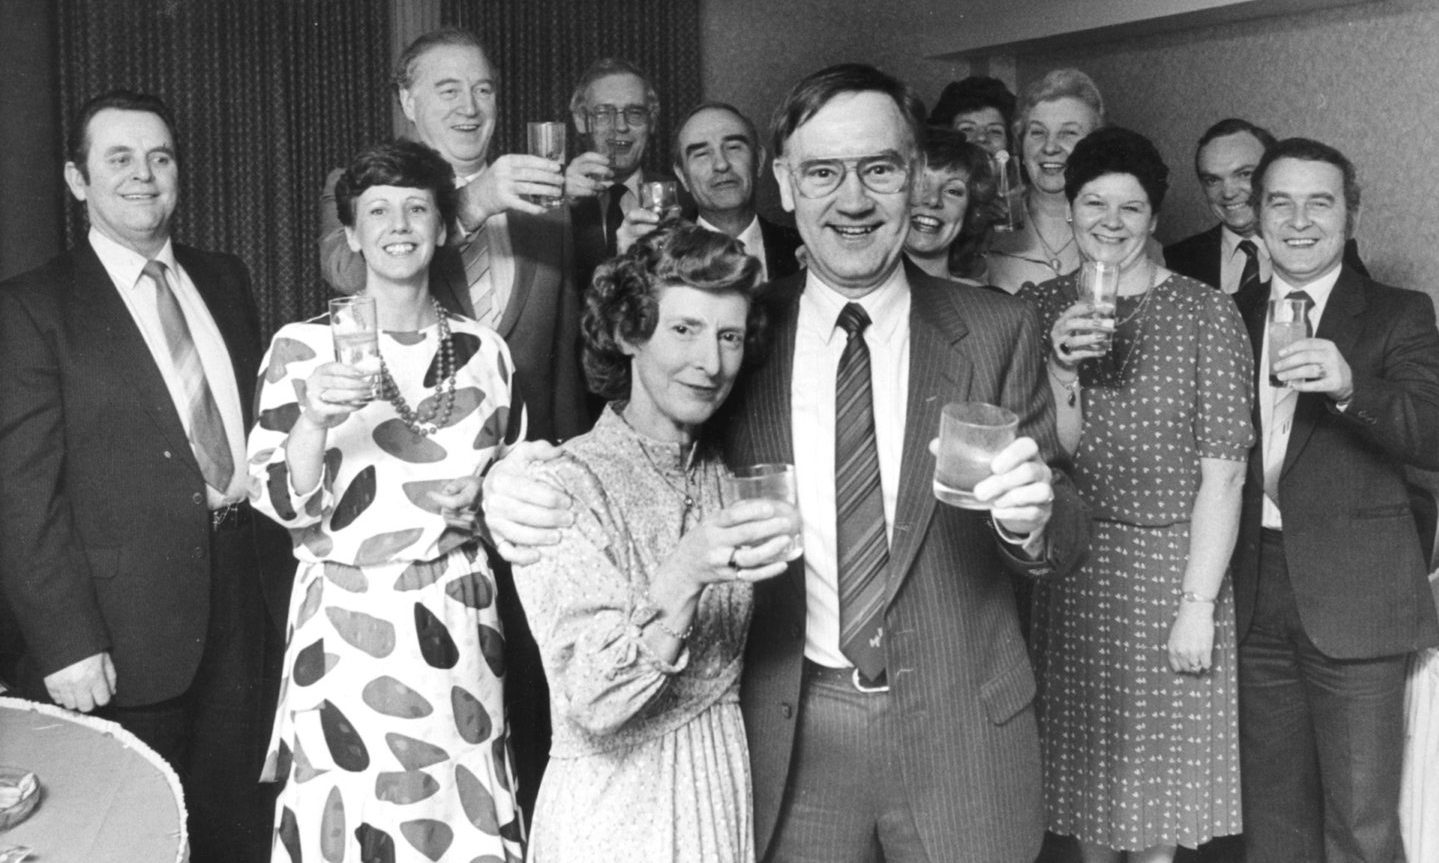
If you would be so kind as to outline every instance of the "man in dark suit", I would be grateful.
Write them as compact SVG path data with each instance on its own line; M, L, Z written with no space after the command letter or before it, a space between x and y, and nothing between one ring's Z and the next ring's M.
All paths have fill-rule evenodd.
M19 689L25 696L112 719L140 737L175 767L185 788L193 860L267 860L272 803L257 782L274 698L260 683L268 636L263 580L267 574L283 594L294 565L281 531L278 551L252 515L246 499L245 438L262 344L246 266L234 256L201 251L171 241L170 226L178 195L179 173L170 111L154 97L117 90L88 101L73 128L64 177L74 197L85 204L90 227L86 240L55 259L0 286L0 576L24 640ZM262 573L262 561L289 561L288 572Z
M1220 223L1209 229L1164 247L1165 264L1171 269L1233 295L1238 292L1245 277L1257 282L1269 282L1271 268L1268 251L1257 235L1257 216L1251 201L1251 181L1256 167L1267 150L1275 144L1275 138L1268 130L1242 119L1228 117L1205 130L1198 143L1195 158L1195 169L1209 207ZM1357 244L1351 237L1344 248L1345 263L1362 275L1369 275L1358 255Z
M1233 569L1240 648L1239 659L1241 754L1247 858L1256 861L1390 861L1402 858L1398 820L1406 659L1413 651L1439 643L1439 623L1425 577L1425 555L1406 491L1405 467L1439 467L1439 339L1430 297L1376 283L1342 263L1343 248L1358 216L1359 194L1353 166L1341 153L1316 141L1295 138L1271 146L1254 171L1254 193L1262 237L1274 265L1272 285L1236 296L1256 347L1261 443L1252 454ZM1276 352L1266 335L1265 301L1287 297L1304 300L1315 335Z
M847 861L1032 860L1041 846L1043 818L1032 676L1006 567L1045 577L1075 566L1087 547L1087 519L1071 483L1044 461L1060 457L1035 315L1020 300L993 292L962 291L902 264L910 185L918 169L919 103L903 84L868 66L846 65L820 71L796 85L777 114L775 171L785 207L793 211L810 256L809 270L768 285L774 340L766 360L739 383L715 424L724 431L729 464L795 463L806 554L787 573L757 585L741 692L751 759L757 853L769 861ZM1001 404L1018 413L1020 438L992 461L993 474L974 488L989 512L937 506L932 489L934 461L926 449L945 403L970 400ZM503 550L515 558L534 553L508 544L553 541L546 529L567 522L562 500L546 487L519 487L521 469L502 462L487 478L486 514ZM515 461L546 455L528 447ZM738 548L732 560L742 568L747 551Z
M705 102L693 108L680 124L672 150L674 172L696 203L696 222L701 226L739 239L763 264L761 281L777 280L800 271L795 252L801 242L796 230L768 221L756 213L754 197L758 178L767 154L759 140L754 124L734 106L720 102Z
M595 62L581 75L571 99L570 109L576 131L589 147L566 168L566 190L571 202L569 209L573 228L575 280L581 292L588 288L596 266L617 253L619 231L630 211L640 209L640 188L646 181L673 181L673 177L647 173L641 163L659 116L659 94L638 67L622 59L608 57Z
M563 208L545 209L524 196L560 195L565 181L560 163L525 154L506 154L489 161L489 149L497 118L497 83L490 52L471 31L446 27L420 36L405 49L397 63L395 82L397 98L412 126L410 136L436 149L455 170L461 203L458 225L452 226L449 245L437 251L431 269L431 290L447 309L493 326L507 342L515 363L518 385L528 407L530 439L561 440L587 431L594 418L588 405L578 354L581 298L571 279L570 247ZM342 170L331 173L321 204L321 260L323 277L340 293L354 293L364 287L365 268L359 253L349 249L334 206L334 183Z

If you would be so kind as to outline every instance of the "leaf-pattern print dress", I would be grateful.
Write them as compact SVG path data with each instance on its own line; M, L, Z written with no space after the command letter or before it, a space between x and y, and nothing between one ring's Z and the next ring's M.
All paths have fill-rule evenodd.
M522 831L514 799L503 705L503 639L495 603L495 582L470 533L449 527L427 494L452 479L481 470L524 435L523 411L512 403L511 360L504 342L487 326L450 316L457 375L452 413L445 426L426 438L409 430L389 401L377 399L328 431L322 481L308 494L293 489L285 463L286 436L299 414L298 394L316 368L335 357L327 317L285 326L275 335L261 371L257 423L249 439L250 498L255 507L290 529L300 565L293 586L280 700L263 779L286 782L278 798L272 860L278 861L477 861L505 863L523 858ZM381 334L381 353L404 398L423 416L439 397L439 327Z

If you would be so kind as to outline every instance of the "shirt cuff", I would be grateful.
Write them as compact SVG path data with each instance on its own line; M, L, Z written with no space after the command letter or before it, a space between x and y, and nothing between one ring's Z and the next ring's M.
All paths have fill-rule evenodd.
M1045 534L1043 528L1033 531L1026 535L1014 534L997 521L992 520L991 522L998 537L1007 544L1019 550L1031 560L1041 560L1044 554Z

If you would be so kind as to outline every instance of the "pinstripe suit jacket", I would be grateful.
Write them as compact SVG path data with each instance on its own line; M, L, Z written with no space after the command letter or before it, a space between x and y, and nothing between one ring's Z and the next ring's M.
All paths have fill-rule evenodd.
M945 402L973 399L1006 405L1021 415L1021 433L1034 437L1052 463L1059 455L1052 398L1043 368L1035 317L1022 302L996 292L968 289L924 275L911 267L906 270L913 291L908 408L888 583L885 650L893 703L902 716L900 738L892 741L929 856L936 861L1028 861L1038 853L1043 829L1039 755L1032 701L1036 688L1020 632L1006 562L1042 576L1073 568L1088 547L1087 517L1071 483L1056 474L1056 501L1045 560L1025 566L1004 552L984 514L936 505L932 492L933 459L927 448ZM742 701L752 762L757 852L763 856L781 819L798 712L805 633L805 574L800 562L786 573L758 586L742 684ZM801 273L769 286L774 340L768 361L752 370L726 407L726 449L732 463L793 461L790 402L797 307L805 276Z

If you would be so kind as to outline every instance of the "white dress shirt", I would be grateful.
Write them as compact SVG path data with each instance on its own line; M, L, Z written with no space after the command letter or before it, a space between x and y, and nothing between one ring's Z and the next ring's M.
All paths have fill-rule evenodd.
M1268 370L1270 366L1270 350L1268 330L1266 325L1261 355L1259 398L1263 432L1263 467L1282 461L1286 452L1293 421L1293 412L1289 411L1287 420L1276 427L1272 421L1276 403L1288 389L1271 387L1268 383ZM1336 267L1332 272L1302 287L1315 304L1308 313L1312 331L1316 333L1328 301L1342 269ZM1282 515L1277 504L1266 493L1263 497L1262 524L1265 528L1282 530ZM1292 291L1301 289L1289 285L1276 273L1271 280L1270 300L1284 299Z
M810 270L799 302L791 395L793 442L799 505L803 520L806 575L806 658L831 668L853 665L840 651L840 626L837 569L837 520L835 494L835 390L837 367L848 337L836 324L840 311L850 301L826 285ZM901 266L884 284L857 301L872 319L864 334L870 357L877 444L887 534L891 541L898 493L907 406L910 341L909 317L912 293Z
M223 337L210 312L187 273L175 259L172 243L168 240L155 258L170 270L170 285L184 315L224 426L235 469L228 488L221 490L206 486L210 509L245 498L247 481L244 423L235 371ZM141 274L148 259L91 227L88 239L140 331L155 363L161 374L187 436L191 433L189 403L182 381L174 365L159 313L154 286L150 278Z
M757 258L760 264L760 284L770 281L770 275L767 268L767 256L762 232L757 214L752 219L748 226L735 237L743 244L747 254ZM701 216L696 219L699 226L718 233L726 233Z

